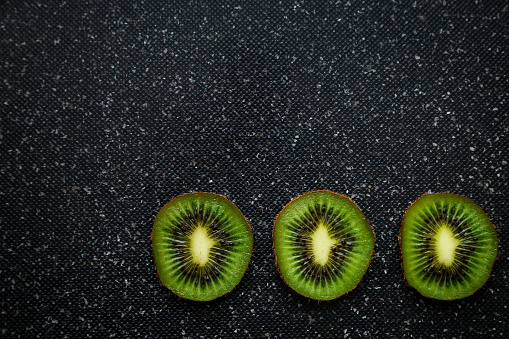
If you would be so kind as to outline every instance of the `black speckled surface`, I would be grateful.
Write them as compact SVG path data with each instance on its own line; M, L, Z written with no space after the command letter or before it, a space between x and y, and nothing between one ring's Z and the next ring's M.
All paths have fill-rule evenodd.
M0 7L0 98L1 302L1 337L134 337L179 336L192 338L211 337L508 337L508 180L509 142L508 83L509 7L505 1L443 1L360 1L255 3L241 2L122 3L61 1L57 3L5 1ZM307 190L328 189L350 196L368 217L377 236L374 260L363 281L353 292L332 302L317 303L294 294L279 277L273 259L271 233L274 217L290 199ZM254 228L255 248L249 270L237 288L223 298L204 304L181 300L160 286L152 256L151 237L152 222L159 209L174 196L193 191L209 191L225 195L239 207ZM501 240L498 259L487 285L472 297L452 303L427 300L405 285L400 267L397 236L404 211L421 193L442 191L465 195L476 201L492 219Z

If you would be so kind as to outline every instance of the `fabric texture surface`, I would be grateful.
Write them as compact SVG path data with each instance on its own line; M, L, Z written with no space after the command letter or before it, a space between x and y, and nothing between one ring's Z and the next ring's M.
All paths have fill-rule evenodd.
M190 338L259 337L507 337L509 313L508 195L509 143L508 83L509 5L503 1L288 1L274 2L168 1L4 2L0 5L0 97L1 303L1 337L185 337ZM163 205L180 194L197 191L215 192L232 200L252 225L255 250L248 270L238 287L225 296L206 304L182 300L160 285L153 258L151 239L153 219ZM362 282L351 293L329 302L317 302L301 297L287 287L277 272L272 246L272 226L277 213L293 198L306 191L325 189L349 196L363 211L376 233L375 255ZM470 298L451 302L431 301L406 285L402 273L397 239L404 212L413 201L426 192L448 192L465 195L480 205L492 220L500 237L499 255L488 283Z

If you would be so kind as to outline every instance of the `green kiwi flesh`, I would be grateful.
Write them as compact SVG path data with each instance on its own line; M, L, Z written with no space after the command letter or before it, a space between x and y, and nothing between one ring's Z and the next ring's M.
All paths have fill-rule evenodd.
M402 260L403 271L408 284L414 288L425 297L443 300L453 300L463 298L471 295L484 285L490 275L494 263L496 259L499 241L494 227L488 217L480 207L471 200L463 196L445 193L425 194L409 207L403 220L399 238Z
M339 194L327 191L314 191L302 195L294 199L280 212L275 221L273 232L274 248L278 267L284 281L296 292L306 297L317 300L329 300L337 298L355 288L361 280L368 268L374 249L374 234L367 220L359 208L348 198Z
M171 201L161 209L155 219L152 236L154 256L157 270L161 283L181 298L200 301L212 300L229 292L240 282L248 266L252 254L253 238L250 226L242 214L233 203L221 196L210 193L193 193L179 196Z

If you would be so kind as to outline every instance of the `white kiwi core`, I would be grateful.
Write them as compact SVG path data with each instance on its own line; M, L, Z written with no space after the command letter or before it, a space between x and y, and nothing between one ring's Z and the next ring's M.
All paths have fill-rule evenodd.
M210 249L214 246L214 240L210 237L206 228L202 226L198 226L190 236L190 249L192 256L193 262L200 266L204 266L208 262L209 258L209 253Z
M455 238L454 234L449 227L445 226L441 226L438 230L435 236L435 249L437 256L437 260L444 265L449 266L454 262L454 260L456 249L461 242Z
M320 223L316 229L311 236L311 242L314 260L318 264L323 266L327 263L331 249L331 247L337 242L332 238L330 236L328 230L326 226Z

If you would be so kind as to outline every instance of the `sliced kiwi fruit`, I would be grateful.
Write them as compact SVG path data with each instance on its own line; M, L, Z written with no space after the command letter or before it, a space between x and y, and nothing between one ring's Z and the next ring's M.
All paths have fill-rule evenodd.
M334 299L352 290L358 285L368 268L374 249L374 234L371 227L362 212L353 201L342 195L328 191L314 191L301 195L293 200L280 212L275 221L273 232L274 247L278 268L283 279L293 290L306 297L317 300L329 300Z
M224 197L210 193L192 193L179 196L171 201L161 209L155 219L152 236L154 256L157 270L161 283L181 298L199 301L206 301L215 299L231 291L241 280L248 266L252 254L253 238L250 226L236 206Z
M499 241L494 227L489 218L479 206L471 200L463 196L446 193L424 194L408 208L405 214L400 232L399 238L404 276L409 284L425 297L443 300L453 300L463 298L471 295L484 285L490 275L494 263L496 259Z

